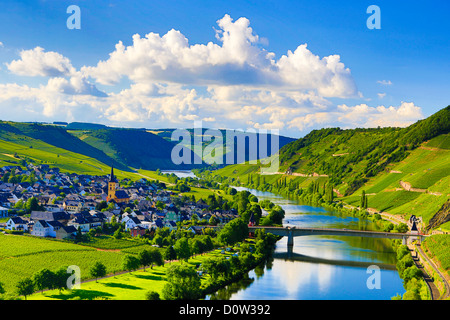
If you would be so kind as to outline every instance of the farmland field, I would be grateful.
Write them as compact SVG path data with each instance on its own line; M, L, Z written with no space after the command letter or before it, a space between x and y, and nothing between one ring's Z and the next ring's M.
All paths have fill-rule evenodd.
M55 271L61 267L65 267L71 265L76 265L80 267L82 279L89 278L89 270L96 261L99 261L106 265L108 273L120 271L124 253L120 251L106 251L75 244L60 241L44 239L28 236L23 236L3 235L0 235L0 282L4 283L7 292L14 292L16 283L20 280L31 276L42 268L46 268Z
M55 241L34 237L25 236L7 235L0 234L0 261L5 258L16 257L32 254L39 252L59 251L92 250L81 246L70 243L59 241Z

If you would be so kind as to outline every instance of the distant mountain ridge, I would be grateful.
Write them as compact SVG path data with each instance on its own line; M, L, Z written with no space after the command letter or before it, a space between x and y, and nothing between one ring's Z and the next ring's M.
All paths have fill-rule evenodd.
M18 148L23 156L31 156L30 152L27 152L27 148L34 148L34 152L40 148L44 151L40 155L39 161L47 161L45 154L49 155L53 153L57 157L64 154L64 150L96 160L107 166L113 166L119 170L132 171L136 169L155 170L187 170L201 167L206 165L192 149L190 143L183 144L181 154L187 153L190 163L175 164L172 160L172 151L180 142L171 140L171 134L175 129L157 129L151 130L147 129L123 128L110 127L100 124L75 122L71 123L61 122L56 122L52 124L40 123L26 123L6 121L0 121L0 140L15 144L14 150ZM280 147L296 139L279 136ZM247 158L251 146L247 145L245 151ZM3 155L10 154L6 146ZM202 147L206 146L209 142L203 142ZM19 145L26 147L20 150ZM192 135L194 130L188 130Z

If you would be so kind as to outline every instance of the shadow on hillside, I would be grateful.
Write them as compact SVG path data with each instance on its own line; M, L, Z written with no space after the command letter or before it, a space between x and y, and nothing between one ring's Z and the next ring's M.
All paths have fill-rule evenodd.
M161 276L153 275L136 275L134 276L141 279L150 280L165 280L165 277Z
M106 283L101 283L104 285L108 287L119 288L126 289L137 290L135 289L142 290L142 288L135 286L121 283L117 283L110 282Z
M66 293L48 295L48 297L57 299L66 300L72 299L77 300L79 300L77 299L83 300L106 299L115 295L105 292L93 290L74 289Z

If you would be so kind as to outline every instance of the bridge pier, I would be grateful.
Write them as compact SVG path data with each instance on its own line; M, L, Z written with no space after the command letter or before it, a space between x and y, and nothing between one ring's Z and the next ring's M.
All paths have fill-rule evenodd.
M294 244L294 238L293 231L291 230L289 230L288 235L288 239L287 244L288 248L292 248Z

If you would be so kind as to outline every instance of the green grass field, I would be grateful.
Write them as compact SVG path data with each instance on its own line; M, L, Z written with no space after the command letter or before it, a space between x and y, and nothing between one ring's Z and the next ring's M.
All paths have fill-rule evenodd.
M109 277L98 281L89 281L82 284L81 290L65 291L60 294L58 290L35 294L29 299L93 299L97 298L108 299L126 299L135 300L144 299L147 291L152 290L161 294L164 283L166 266L149 268L128 273L121 274L124 254L137 254L144 249L149 249L150 245L135 240L115 239L105 236L100 237L89 243L89 246L62 241L29 236L8 235L0 234L0 282L4 284L5 293L15 294L16 290L16 284L21 280L28 277L32 277L35 273L44 268L55 271L62 267L75 265L80 268L82 281L92 280L89 270L98 260L106 266ZM187 263L193 266L197 266L208 257L222 255L221 250L217 249L205 254L191 257ZM233 253L226 252L225 257ZM207 275L202 280L206 281Z
M132 242L127 245L126 240L119 241L114 248L117 250L111 249L111 243L105 242L107 240L99 240L98 246L104 249L98 249L94 247L95 243L91 247L55 240L46 239L29 236L6 235L0 234L0 282L4 283L6 291L14 291L16 283L23 278L30 277L36 272L43 268L47 268L51 270L55 271L60 267L66 267L70 265L76 265L80 267L81 273L83 279L89 278L89 270L96 261L100 261L106 265L108 272L116 272L122 270L121 266L124 253L118 247L126 249L132 247L136 243Z
M206 259L213 256L228 256L233 253L227 252L222 254L220 249L216 249L206 254L196 256L189 259L188 262L171 262L161 266L148 267L144 270L139 270L116 275L98 280L97 282L94 280L87 282L81 284L81 288L68 291L59 292L58 290L52 290L41 293L36 293L26 299L32 300L51 300L86 299L90 300L95 299L130 300L144 300L146 292L151 291L157 292L162 298L162 291L166 281L166 271L169 265L175 263L183 263L195 267L200 264ZM204 275L201 279L202 283L208 280L209 275Z

